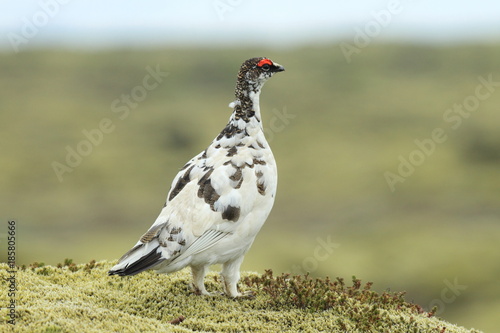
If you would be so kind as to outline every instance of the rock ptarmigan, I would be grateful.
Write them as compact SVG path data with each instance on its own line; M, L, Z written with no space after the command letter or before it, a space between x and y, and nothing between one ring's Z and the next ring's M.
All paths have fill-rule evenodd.
M235 92L236 100L229 105L233 111L228 123L222 131L205 150L190 160L179 172L174 179L165 204L155 222L131 250L129 250L109 272L110 275L134 275L148 269L153 269L160 273L171 273L190 265L192 271L194 292L199 295L210 295L204 287L204 278L210 265L215 264L222 264L221 274L226 295L230 297L244 296L236 289L240 274L239 269L245 255L271 211L275 198L277 183L277 170L275 160L264 135L259 104L259 96L264 83L275 73L284 71L283 67L267 58L251 58L243 63L238 74Z

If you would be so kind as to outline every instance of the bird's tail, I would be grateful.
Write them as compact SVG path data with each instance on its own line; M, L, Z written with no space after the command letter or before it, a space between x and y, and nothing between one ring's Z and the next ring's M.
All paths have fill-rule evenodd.
M154 267L166 260L162 255L162 251L157 240L156 239L146 244L140 242L124 255L119 261L108 273L110 275L129 276L134 275L146 270Z

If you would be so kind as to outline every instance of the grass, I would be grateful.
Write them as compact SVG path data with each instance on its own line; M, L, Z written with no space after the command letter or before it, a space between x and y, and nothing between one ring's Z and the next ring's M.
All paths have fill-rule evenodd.
M128 278L108 277L107 270L112 267L112 262L92 262L77 265L70 259L61 264L52 266L36 263L17 269L15 277L17 285L15 325L8 323L10 319L8 309L0 309L2 331L31 332L126 332L145 331L192 332L196 331L213 332L295 332L299 331L308 332L326 331L333 332L451 332L470 333L479 332L454 325L435 317L433 312L425 312L420 306L406 302L402 293L389 292L377 293L371 290L371 283L362 284L359 279L353 278L351 287L338 277L334 282L328 279L314 279L309 276L289 275L274 276L270 269L263 274L246 272L239 286L244 290L252 290L257 296L251 299L232 299L222 296L203 297L192 294L188 287L190 275L186 270L169 275L159 275L150 271ZM211 272L207 279L208 290L219 290L221 286L218 276ZM8 265L1 264L2 290L8 289ZM1 295L2 302L8 301L6 294Z

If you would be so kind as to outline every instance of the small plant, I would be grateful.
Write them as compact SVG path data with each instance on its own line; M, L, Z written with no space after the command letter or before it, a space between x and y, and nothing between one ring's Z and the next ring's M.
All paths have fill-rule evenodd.
M31 271L35 272L35 270L37 274L47 276L51 273L51 269L48 267L46 267L45 263L41 262L42 263L36 262L34 262L26 267L25 265L21 266L22 271L23 270L26 270L27 268L31 269Z
M73 260L71 259L66 258L63 263L59 263L56 265L59 269L60 268L68 267L69 270L73 272L76 272L78 269L77 265L73 263Z
M312 312L328 310L334 308L345 314L346 318L359 329L369 329L380 328L381 318L387 315L384 310L395 309L404 309L411 313L421 314L425 311L418 305L404 301L404 292L396 293L384 292L380 294L371 290L372 285L371 281L362 286L361 280L353 276L352 281L352 286L347 286L342 278L331 281L328 277L324 279L312 278L309 274L293 276L289 274L284 274L274 277L272 270L266 270L264 274L260 276L247 277L242 281L248 286L261 290L270 296L269 305L277 310L289 307L295 307L308 310ZM343 321L340 327L348 327Z
M89 263L85 264L84 270L88 273L94 268L96 267L96 262L95 260L91 260Z
M35 262L31 264L27 267L30 268L33 272L36 268L40 268L45 266L45 263L41 262L42 263L36 262Z

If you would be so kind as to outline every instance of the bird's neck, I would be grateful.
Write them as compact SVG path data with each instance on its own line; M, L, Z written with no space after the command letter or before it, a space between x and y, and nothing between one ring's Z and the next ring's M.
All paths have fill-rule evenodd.
M229 105L233 108L233 113L232 113L228 123L216 139L220 140L223 138L240 140L244 137L250 135L264 135L261 120L259 101L261 85L243 84L238 84L236 90L236 100Z
M236 87L235 95L236 99L233 106L234 108L230 121L240 122L242 120L249 125L257 125L261 126L261 120L259 100L262 85L258 83L245 81L239 81Z

